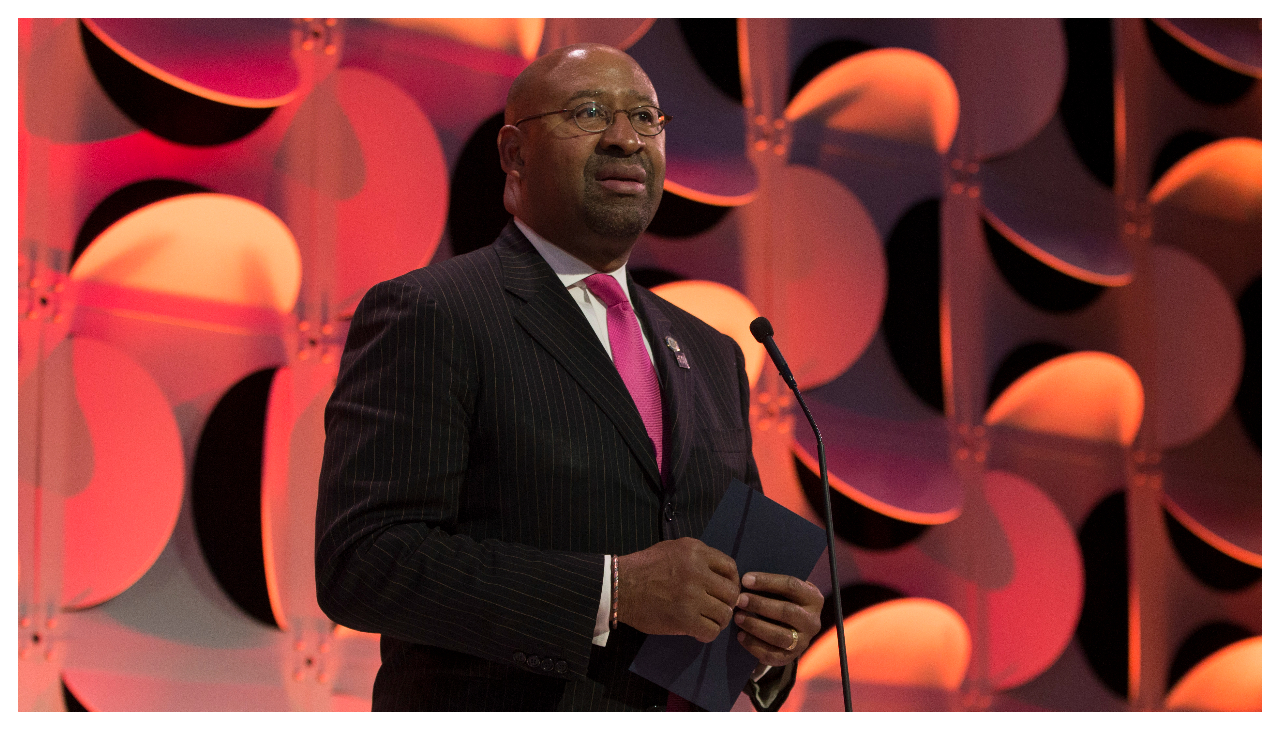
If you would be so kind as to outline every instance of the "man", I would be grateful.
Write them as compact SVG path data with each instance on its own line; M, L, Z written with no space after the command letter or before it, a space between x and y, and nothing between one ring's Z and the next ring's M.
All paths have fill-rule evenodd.
M624 271L629 252L658 209L665 169L665 119L649 79L629 56L607 46L564 47L535 61L513 83L498 143L506 181L504 205L516 217L493 245L378 285L367 294L353 318L338 380L325 414L327 437L317 513L316 572L320 605L337 623L382 635L382 664L374 688L374 709L681 709L688 704L627 670L646 634L682 634L709 642L733 620L739 625L739 640L761 663L748 690L754 702L775 708L794 679L794 661L818 630L822 594L808 582L764 573L739 577L732 559L696 540L733 477L759 488L748 423L749 391L741 351L733 341L630 281Z

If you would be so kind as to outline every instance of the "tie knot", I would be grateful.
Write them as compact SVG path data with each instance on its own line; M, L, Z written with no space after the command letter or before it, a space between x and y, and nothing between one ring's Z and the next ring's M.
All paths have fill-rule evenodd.
M588 289L605 303L606 307L612 307L621 303L627 303L628 301L620 285L612 275L603 273L597 273L587 277L584 281Z

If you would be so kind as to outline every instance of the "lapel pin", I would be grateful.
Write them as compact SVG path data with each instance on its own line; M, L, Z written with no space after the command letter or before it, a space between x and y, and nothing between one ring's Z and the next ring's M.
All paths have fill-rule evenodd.
M665 336L665 342L668 348L672 351L675 356L678 366L684 369L691 369L687 357L676 340L670 336Z

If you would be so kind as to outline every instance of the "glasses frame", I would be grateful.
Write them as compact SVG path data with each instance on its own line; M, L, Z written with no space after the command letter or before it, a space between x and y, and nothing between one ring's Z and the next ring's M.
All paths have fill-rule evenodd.
M630 109L623 109L611 110L606 106L597 102L589 101L570 109L568 108L550 111L529 116L516 121L513 126L517 126L528 121L555 114L570 113L575 126L585 133L592 134L600 134L608 130L613 124L616 119L616 115L620 113L625 114L634 131L641 136L654 137L663 132L667 123L671 121L673 117L654 105L649 104L639 105ZM578 111L592 104L608 114L608 119L603 130L588 130L583 128L579 122L577 116ZM658 111L662 121L659 130L651 134L645 133L636 128L632 119L631 114L641 109L654 109Z

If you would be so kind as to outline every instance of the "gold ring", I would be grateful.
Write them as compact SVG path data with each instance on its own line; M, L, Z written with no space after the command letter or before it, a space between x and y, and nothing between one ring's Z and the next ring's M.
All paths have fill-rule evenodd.
M798 643L798 632L793 628L791 631L792 637L792 641L790 645L786 647L785 651L791 651L795 649Z

